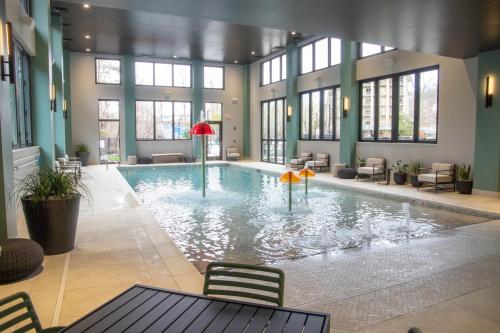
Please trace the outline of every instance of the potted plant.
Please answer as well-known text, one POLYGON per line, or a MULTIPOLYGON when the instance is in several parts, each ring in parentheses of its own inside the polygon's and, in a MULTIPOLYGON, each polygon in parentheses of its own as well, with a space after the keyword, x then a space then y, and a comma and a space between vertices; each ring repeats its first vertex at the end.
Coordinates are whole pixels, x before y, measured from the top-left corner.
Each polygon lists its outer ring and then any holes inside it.
POLYGON ((88 164, 89 155, 90 153, 87 145, 85 144, 81 144, 77 146, 77 150, 78 149, 75 153, 76 157, 78 157, 80 160, 82 164, 82 166, 87 166, 88 164))
POLYGON ((407 177, 407 172, 408 164, 404 163, 400 160, 399 160, 392 164, 393 170, 393 174, 394 182, 399 185, 403 185, 406 183, 407 177))
POLYGON ((358 167, 362 167, 366 166, 366 159, 364 158, 357 157, 357 165, 358 167))
POLYGON ((471 178, 471 169, 470 165, 462 164, 463 165, 459 167, 458 178, 457 183, 456 181, 457 188, 460 194, 471 194, 472 192, 473 185, 473 181, 471 178))
POLYGON ((410 182, 412 186, 417 187, 418 180, 418 176, 423 167, 423 163, 421 161, 417 160, 418 161, 413 161, 409 163, 408 167, 408 171, 410 179, 410 182))
POLYGON ((81 197, 90 201, 91 194, 81 180, 72 173, 45 168, 41 168, 28 175, 16 188, 17 196, 21 201, 30 238, 40 244, 46 255, 52 255, 64 253, 72 250, 74 246, 81 197))

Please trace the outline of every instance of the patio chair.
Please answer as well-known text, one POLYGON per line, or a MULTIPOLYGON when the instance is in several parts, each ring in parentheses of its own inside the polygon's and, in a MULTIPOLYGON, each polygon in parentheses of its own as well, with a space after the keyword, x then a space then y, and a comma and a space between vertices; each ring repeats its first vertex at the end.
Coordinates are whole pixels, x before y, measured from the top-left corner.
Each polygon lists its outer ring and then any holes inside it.
POLYGON ((227 148, 226 149, 226 160, 240 160, 241 156, 240 152, 239 152, 238 148, 234 147, 229 147, 227 148))
POLYGON ((368 176, 374 183, 377 178, 385 177, 385 168, 386 162, 384 158, 367 158, 365 166, 361 166, 360 167, 358 163, 357 172, 357 176, 356 178, 359 182, 359 176, 368 176))
POLYGON ((64 158, 58 158, 59 163, 64 166, 76 166, 78 170, 78 174, 81 175, 82 162, 81 162, 80 158, 76 157, 70 157, 66 154, 65 153, 64 158))
POLYGON ((29 332, 46 333, 60 332, 65 327, 55 327, 43 329, 35 309, 28 294, 24 292, 19 292, 0 300, 0 326, 0 332, 4 332, 9 331, 19 333, 29 332))
POLYGON ((302 169, 307 161, 311 161, 313 158, 313 153, 307 152, 302 152, 299 157, 294 157, 291 159, 290 160, 290 168, 295 169, 302 169))
POLYGON ((330 168, 330 158, 329 154, 323 153, 318 153, 314 159, 305 163, 305 166, 315 171, 328 171, 330 168))
POLYGON ((248 299, 255 301, 265 302, 273 304, 277 306, 283 306, 284 300, 284 282, 285 276, 282 270, 268 267, 245 264, 217 262, 212 262, 207 267, 203 291, 203 294, 209 296, 227 296, 248 299))
POLYGON ((75 178, 81 178, 81 176, 80 169, 78 165, 63 165, 58 161, 54 161, 53 166, 54 164, 54 169, 57 171, 66 173, 74 175, 75 178))
POLYGON ((426 185, 434 188, 435 193, 437 193, 439 186, 442 185, 453 184, 453 191, 457 190, 456 189, 455 176, 455 165, 448 163, 432 163, 431 168, 423 169, 428 171, 418 174, 417 190, 426 185))

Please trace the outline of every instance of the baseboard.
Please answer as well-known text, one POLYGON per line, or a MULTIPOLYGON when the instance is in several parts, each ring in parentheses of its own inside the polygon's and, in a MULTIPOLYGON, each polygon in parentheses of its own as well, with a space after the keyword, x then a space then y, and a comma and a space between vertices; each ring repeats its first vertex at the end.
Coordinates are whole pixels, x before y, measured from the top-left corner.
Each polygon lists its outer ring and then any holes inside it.
POLYGON ((482 196, 493 198, 500 198, 500 192, 490 191, 483 190, 473 189, 473 194, 477 195, 482 196))

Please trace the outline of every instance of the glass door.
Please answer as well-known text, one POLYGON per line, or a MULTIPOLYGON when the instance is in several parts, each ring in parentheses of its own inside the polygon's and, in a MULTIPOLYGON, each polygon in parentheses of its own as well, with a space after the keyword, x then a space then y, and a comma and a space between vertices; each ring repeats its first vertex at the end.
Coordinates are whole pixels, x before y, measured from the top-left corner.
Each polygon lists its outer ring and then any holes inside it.
POLYGON ((100 163, 120 163, 120 143, 119 134, 120 130, 119 121, 119 100, 99 100, 98 104, 99 118, 99 157, 100 163))
POLYGON ((207 137, 207 160, 222 160, 222 103, 205 103, 205 118, 207 122, 211 125, 215 132, 215 134, 207 137))
POLYGON ((286 106, 286 100, 283 98, 262 102, 261 110, 262 114, 261 121, 262 121, 261 146, 261 161, 280 164, 285 164, 286 140, 286 114, 285 110, 286 106))

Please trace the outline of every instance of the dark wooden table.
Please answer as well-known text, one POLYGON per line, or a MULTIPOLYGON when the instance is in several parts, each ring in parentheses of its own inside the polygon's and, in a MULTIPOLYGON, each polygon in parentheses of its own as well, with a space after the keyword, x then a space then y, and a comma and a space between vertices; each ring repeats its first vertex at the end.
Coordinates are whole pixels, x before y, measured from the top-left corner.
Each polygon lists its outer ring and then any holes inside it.
POLYGON ((260 305, 249 303, 210 298, 203 296, 140 285, 135 285, 89 314, 69 326, 61 332, 129 332, 133 333, 144 332, 183 332, 190 333, 207 332, 212 333, 223 332, 236 333, 240 332, 251 333, 265 332, 270 333, 280 332, 293 333, 329 333, 329 314, 260 305))

